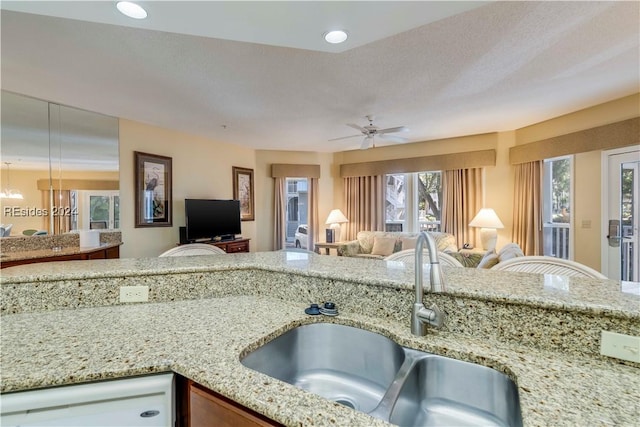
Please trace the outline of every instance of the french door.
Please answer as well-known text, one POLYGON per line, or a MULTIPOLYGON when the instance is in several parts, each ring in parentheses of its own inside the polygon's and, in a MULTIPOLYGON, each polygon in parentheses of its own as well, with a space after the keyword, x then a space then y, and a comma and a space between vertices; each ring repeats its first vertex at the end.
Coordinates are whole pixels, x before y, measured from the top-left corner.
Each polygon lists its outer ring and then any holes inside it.
POLYGON ((640 282, 640 247, 639 243, 640 203, 640 147, 634 146, 628 148, 603 152, 603 176, 604 180, 603 195, 603 222, 602 271, 610 278, 616 280, 640 282))

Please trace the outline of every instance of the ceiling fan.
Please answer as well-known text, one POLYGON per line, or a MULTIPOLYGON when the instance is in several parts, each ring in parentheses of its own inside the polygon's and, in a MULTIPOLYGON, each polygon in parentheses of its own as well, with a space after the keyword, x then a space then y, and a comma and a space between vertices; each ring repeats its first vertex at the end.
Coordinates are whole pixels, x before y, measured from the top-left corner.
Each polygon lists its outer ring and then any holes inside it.
MULTIPOLYGON (((403 137, 387 134, 401 132, 408 132, 409 130, 407 127, 403 126, 381 129, 373 124, 374 116, 370 115, 365 116, 369 120, 369 124, 363 127, 353 124, 347 124, 347 126, 351 127, 361 132, 364 137, 361 144, 360 149, 366 149, 370 146, 376 147, 375 146, 374 136, 378 136, 383 139, 395 142, 405 142, 409 139, 403 137)), ((352 135, 328 140, 332 141, 351 138, 360 136, 362 135, 352 135)))

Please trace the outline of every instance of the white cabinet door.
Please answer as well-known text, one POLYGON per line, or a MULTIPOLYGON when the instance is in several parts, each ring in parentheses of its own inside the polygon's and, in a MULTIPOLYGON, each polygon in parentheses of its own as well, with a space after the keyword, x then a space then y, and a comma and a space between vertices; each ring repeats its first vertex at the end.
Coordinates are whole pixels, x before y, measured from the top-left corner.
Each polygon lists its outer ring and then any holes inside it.
POLYGON ((173 374, 159 375, 45 389, 5 394, 0 396, 1 422, 2 427, 15 426, 66 426, 70 427, 77 426, 154 426, 171 427, 174 423, 173 374))

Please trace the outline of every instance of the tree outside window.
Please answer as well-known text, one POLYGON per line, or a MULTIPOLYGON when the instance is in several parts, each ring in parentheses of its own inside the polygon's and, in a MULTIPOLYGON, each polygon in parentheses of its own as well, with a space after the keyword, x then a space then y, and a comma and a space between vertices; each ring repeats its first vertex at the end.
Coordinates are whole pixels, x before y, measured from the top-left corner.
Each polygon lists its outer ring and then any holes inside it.
POLYGON ((572 156, 544 160, 543 182, 543 241, 544 255, 566 259, 570 259, 571 207, 572 156))
POLYGON ((442 182, 442 175, 440 171, 428 171, 424 172, 403 174, 390 174, 386 176, 385 212, 386 226, 386 231, 407 231, 411 232, 424 231, 439 231, 441 218, 442 182))
POLYGON ((441 183, 442 175, 440 171, 434 172, 424 172, 418 173, 418 206, 420 231, 426 230, 433 231, 440 229, 441 213, 442 187, 441 183))

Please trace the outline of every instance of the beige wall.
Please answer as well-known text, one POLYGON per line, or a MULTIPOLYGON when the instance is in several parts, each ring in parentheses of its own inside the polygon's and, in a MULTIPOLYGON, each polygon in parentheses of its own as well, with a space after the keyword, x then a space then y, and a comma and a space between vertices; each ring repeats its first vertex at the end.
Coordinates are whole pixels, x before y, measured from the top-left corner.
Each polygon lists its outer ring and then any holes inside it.
MULTIPOLYGON (((120 162, 121 228, 124 244, 121 248, 121 257, 154 257, 177 244, 179 240, 179 226, 185 226, 184 198, 208 198, 231 199, 233 195, 232 165, 254 169, 254 150, 218 142, 176 131, 165 129, 123 119, 120 119, 120 162), (138 151, 171 157, 173 173, 173 227, 135 228, 134 179, 134 151, 138 151)), ((242 221, 242 237, 251 238, 251 248, 255 251, 256 237, 256 221, 242 221)), ((260 207, 256 206, 256 219, 260 219, 263 214, 260 207)))
POLYGON ((602 195, 601 180, 601 151, 582 153, 574 156, 574 189, 573 238, 574 260, 591 267, 599 271, 601 267, 601 229, 600 225, 601 219, 601 199, 602 195))
MULTIPOLYGON (((328 153, 275 151, 267 150, 257 150, 256 155, 256 161, 254 174, 256 183, 256 209, 261 211, 259 219, 256 211, 257 235, 256 251, 273 251, 274 195, 274 183, 271 177, 271 164, 275 163, 288 164, 320 164, 320 177, 318 182, 319 190, 318 202, 320 234, 324 229, 324 222, 331 210, 340 206, 335 204, 334 195, 334 175, 332 171, 336 168, 333 163, 333 155, 328 153)), ((324 237, 321 233, 318 241, 325 241, 324 237)))
MULTIPOLYGON (((515 132, 502 132, 497 134, 496 148, 496 165, 492 167, 485 167, 485 188, 484 207, 493 208, 505 227, 497 230, 498 236, 497 247, 499 248, 512 241, 513 211, 513 192, 514 171, 509 162, 509 148, 515 145, 515 132)), ((479 232, 475 247, 481 247, 479 232)))
MULTIPOLYGON (((11 236, 21 235, 24 230, 31 229, 48 229, 42 216, 38 215, 32 210, 30 215, 24 216, 18 216, 6 215, 5 209, 16 207, 22 209, 49 209, 43 205, 43 198, 42 191, 38 190, 37 183, 38 180, 49 178, 49 170, 17 170, 12 168, 10 174, 10 184, 13 189, 19 190, 25 199, 2 199, 0 202, 2 207, 1 211, 0 220, 1 224, 13 224, 11 231, 11 236)), ((61 176, 65 179, 110 180, 118 181, 119 177, 118 172, 74 171, 63 171, 61 176)), ((3 167, 2 177, 5 181, 8 175, 3 167)), ((0 188, 4 188, 4 182, 0 178, 0 188)))

